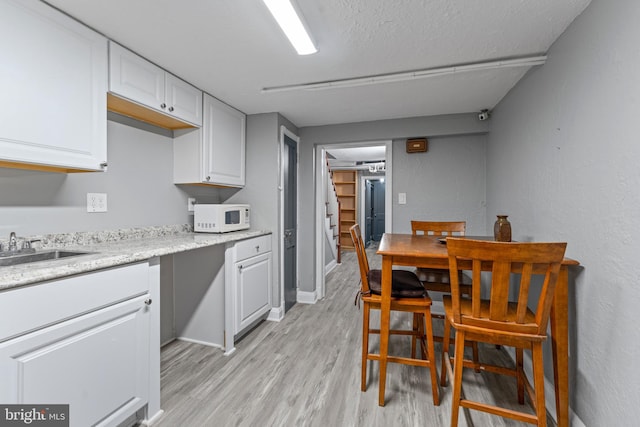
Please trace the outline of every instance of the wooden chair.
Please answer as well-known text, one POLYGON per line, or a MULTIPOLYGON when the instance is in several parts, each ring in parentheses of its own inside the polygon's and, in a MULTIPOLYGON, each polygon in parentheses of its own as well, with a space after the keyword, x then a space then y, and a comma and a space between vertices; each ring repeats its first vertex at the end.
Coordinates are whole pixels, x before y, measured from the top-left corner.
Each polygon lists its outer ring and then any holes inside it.
MULTIPOLYGON (((466 231, 466 221, 423 221, 411 220, 412 235, 459 236, 464 236, 466 231)), ((448 269, 422 268, 417 268, 415 272, 418 278, 429 292, 440 292, 446 294, 450 294, 450 278, 448 269)), ((469 277, 460 272, 461 292, 466 295, 470 295, 471 289, 469 277)), ((444 313, 441 306, 436 305, 434 311, 432 308, 432 318, 444 319, 444 313)), ((473 345, 474 359, 477 360, 477 346, 473 345)), ((442 342, 442 337, 438 336, 434 336, 434 340, 438 342, 442 342)))
POLYGON ((441 384, 446 384, 445 368, 451 378, 453 387, 451 426, 457 426, 460 406, 546 427, 546 416, 544 390, 544 374, 542 344, 546 338, 547 324, 560 267, 564 257, 566 243, 512 243, 449 238, 447 244, 451 278, 451 297, 444 297, 445 319, 444 339, 448 339, 452 327, 456 330, 455 347, 452 371, 448 348, 444 345, 441 384), (465 399, 462 392, 462 379, 463 367, 473 367, 492 372, 517 377, 518 402, 523 405, 525 388, 536 415, 465 399), (499 367, 488 364, 477 364, 464 359, 464 340, 516 347, 516 368, 499 367), (463 268, 472 270, 472 298, 462 298, 459 287, 458 272, 463 268), (534 388, 529 382, 523 369, 523 353, 525 349, 532 352, 533 378, 534 388), (489 299, 481 299, 481 274, 483 266, 491 269, 490 279, 485 279, 489 299), (509 302, 510 288, 517 296, 514 302, 509 302), (537 275, 543 280, 540 286, 531 280, 537 275), (528 308, 529 301, 535 309, 528 308), (512 272, 520 273, 518 278, 512 272))
MULTIPOLYGON (((423 221, 411 220, 412 235, 418 235, 422 234, 426 235, 445 236, 464 236, 466 229, 466 221, 423 221)), ((428 291, 450 293, 450 286, 449 269, 417 268, 416 274, 428 291)), ((469 283, 467 277, 463 283, 469 283)))
MULTIPOLYGON (((391 310, 413 313, 414 319, 414 328, 410 330, 402 330, 390 329, 390 334, 412 336, 412 345, 411 358, 388 355, 388 362, 406 364, 416 366, 429 367, 431 379, 433 405, 439 405, 438 382, 435 364, 435 355, 430 308, 432 302, 423 286, 413 272, 404 270, 393 270, 392 279, 391 310), (416 339, 420 344, 421 358, 416 358, 415 351, 416 339)), ((369 334, 380 334, 380 329, 370 329, 370 309, 380 309, 381 301, 381 270, 370 269, 366 252, 358 224, 354 224, 349 230, 357 256, 360 270, 361 284, 360 294, 363 305, 363 324, 362 347, 361 376, 361 390, 366 392, 366 368, 368 360, 379 360, 379 354, 369 352, 369 334)))

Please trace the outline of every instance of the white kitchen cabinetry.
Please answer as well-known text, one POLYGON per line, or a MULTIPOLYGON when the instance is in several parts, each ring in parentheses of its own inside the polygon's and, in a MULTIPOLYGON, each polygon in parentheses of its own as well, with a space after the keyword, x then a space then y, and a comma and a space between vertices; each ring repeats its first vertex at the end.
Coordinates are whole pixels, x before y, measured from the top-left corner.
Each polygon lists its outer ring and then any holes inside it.
POLYGON ((198 132, 190 131, 174 132, 174 182, 178 184, 207 184, 231 187, 241 187, 245 185, 246 115, 205 93, 203 104, 204 116, 202 129, 198 132))
POLYGON ((0 91, 2 99, 0 103, 0 167, 11 167, 58 171, 103 171, 107 161, 106 102, 107 80, 107 39, 40 1, 32 0, 5 0, 0 3, 0 91))
POLYGON ((225 327, 225 354, 229 354, 234 351, 234 337, 240 336, 258 321, 264 318, 271 308, 272 268, 271 234, 241 241, 227 249, 225 296, 226 300, 225 327))
POLYGON ((0 312, 11 321, 0 323, 0 402, 7 404, 70 404, 70 426, 117 426, 148 404, 152 377, 150 370, 150 337, 152 302, 150 298, 150 272, 148 263, 120 267, 45 283, 35 286, 11 289, 0 293, 0 312))
MULTIPOLYGON (((109 97, 109 107, 114 111, 135 116, 135 112, 129 114, 125 111, 118 111, 118 105, 127 105, 134 109, 140 105, 144 106, 182 121, 198 127, 202 125, 202 91, 167 72, 132 52, 115 43, 109 42, 109 91, 117 96, 133 102, 133 106, 113 97, 109 97)), ((170 128, 192 127, 177 124, 170 128)), ((143 115, 144 109, 138 108, 143 115)), ((143 121, 146 117, 140 117, 143 121)))

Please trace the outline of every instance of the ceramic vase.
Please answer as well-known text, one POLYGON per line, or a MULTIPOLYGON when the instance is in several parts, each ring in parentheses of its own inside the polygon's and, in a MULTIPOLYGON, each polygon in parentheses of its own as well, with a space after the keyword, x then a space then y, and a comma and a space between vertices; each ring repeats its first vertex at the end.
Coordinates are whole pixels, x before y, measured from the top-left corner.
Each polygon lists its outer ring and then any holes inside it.
POLYGON ((497 219, 494 225, 494 237, 496 241, 509 242, 511 241, 511 224, 507 219, 507 215, 497 215, 497 219))

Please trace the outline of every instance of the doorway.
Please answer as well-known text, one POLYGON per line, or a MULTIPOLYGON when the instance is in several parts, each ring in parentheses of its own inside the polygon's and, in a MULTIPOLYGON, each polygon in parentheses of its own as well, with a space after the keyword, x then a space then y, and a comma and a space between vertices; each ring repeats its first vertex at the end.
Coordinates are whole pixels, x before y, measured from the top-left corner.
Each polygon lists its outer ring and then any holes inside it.
MULTIPOLYGON (((317 299, 325 298, 325 270, 327 254, 324 228, 326 217, 326 204, 322 197, 326 183, 326 151, 334 152, 338 149, 376 147, 384 147, 383 156, 386 168, 385 174, 377 176, 385 179, 385 194, 382 198, 385 202, 385 214, 382 222, 386 231, 390 232, 392 228, 392 166, 392 140, 379 140, 348 143, 320 144, 315 146, 314 152, 315 182, 315 236, 315 266, 314 271, 317 299)), ((364 209, 362 191, 363 186, 359 185, 360 196, 358 200, 357 217, 361 225, 365 222, 362 213, 364 209)), ((362 162, 356 161, 359 170, 365 170, 368 176, 371 169, 361 164, 362 162)), ((345 167, 336 167, 343 169, 345 167)))
POLYGON ((283 296, 285 314, 297 301, 297 167, 298 163, 297 146, 297 137, 283 127, 282 132, 281 170, 282 188, 282 228, 283 232, 282 251, 283 296))
POLYGON ((364 177, 364 206, 363 210, 364 220, 363 222, 365 230, 365 241, 366 245, 380 241, 385 230, 385 189, 384 178, 378 177, 376 178, 364 177))

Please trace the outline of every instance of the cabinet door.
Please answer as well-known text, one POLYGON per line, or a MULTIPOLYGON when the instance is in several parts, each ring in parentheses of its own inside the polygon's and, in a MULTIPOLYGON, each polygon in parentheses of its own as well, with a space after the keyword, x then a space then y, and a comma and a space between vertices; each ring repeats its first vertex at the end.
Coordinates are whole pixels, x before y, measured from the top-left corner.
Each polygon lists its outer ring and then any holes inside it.
POLYGON ((165 71, 132 52, 110 41, 109 46, 109 91, 126 98, 154 109, 167 112, 167 106, 165 102, 165 71))
POLYGON ((243 113, 206 94, 204 100, 203 147, 203 181, 218 184, 232 186, 245 186, 245 139, 246 117, 243 113))
POLYGON ((256 320, 270 310, 271 271, 271 251, 243 261, 236 262, 236 325, 235 332, 236 334, 252 324, 256 320))
POLYGON ((167 109, 169 113, 180 119, 191 123, 198 126, 202 126, 202 91, 178 78, 168 73, 165 76, 165 89, 167 109))
POLYGON ((106 163, 106 100, 107 78, 107 39, 43 3, 35 0, 8 0, 0 2, 0 88, 0 165, 11 163, 23 163, 56 167, 62 169, 101 170, 101 163, 106 163))
POLYGON ((0 402, 11 404, 49 403, 70 405, 70 426, 98 425, 103 426, 118 425, 147 403, 149 390, 149 324, 150 310, 145 303, 148 293, 94 312, 0 343, 0 402))

